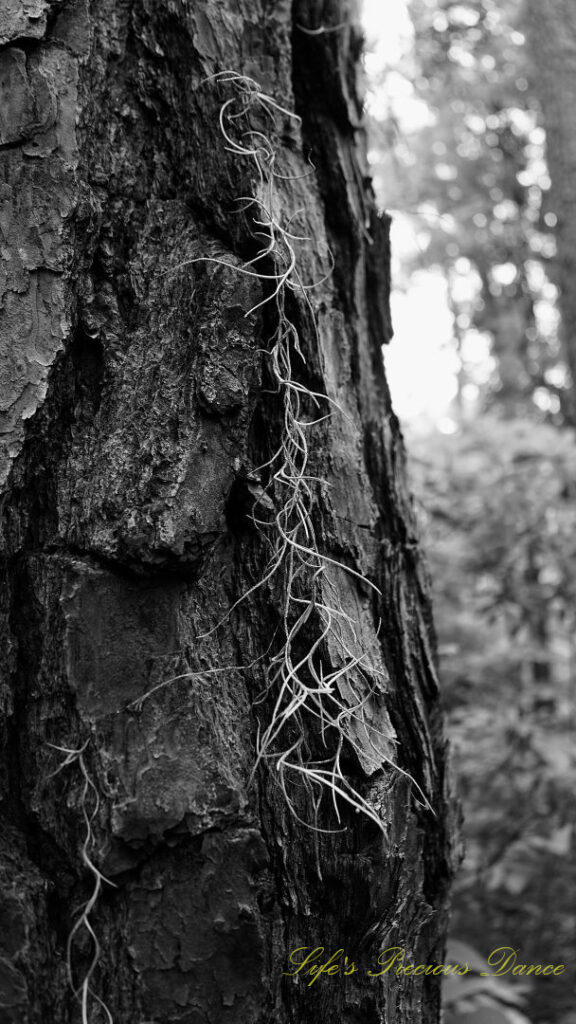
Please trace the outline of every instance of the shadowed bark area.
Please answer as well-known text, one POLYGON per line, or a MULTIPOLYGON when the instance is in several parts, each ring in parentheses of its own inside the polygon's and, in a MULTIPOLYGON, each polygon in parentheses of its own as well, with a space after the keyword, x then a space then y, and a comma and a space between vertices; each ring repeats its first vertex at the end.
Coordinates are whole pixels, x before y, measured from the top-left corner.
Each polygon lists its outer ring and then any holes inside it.
MULTIPOLYGON (((71 970, 77 988, 90 971, 94 944, 78 913, 107 877, 88 917, 101 949, 88 992, 88 1018, 121 1024, 229 1024, 438 1021, 438 976, 366 977, 383 948, 401 944, 410 963, 442 961, 453 835, 426 580, 405 481, 402 442, 384 378, 380 346, 390 338, 388 220, 377 215, 366 169, 356 73, 361 42, 356 11, 346 2, 239 0, 102 0, 8 5, 0 16, 2 215, 2 519, 2 892, 4 929, 0 939, 1 1022, 70 1024, 83 1018, 66 978, 66 945, 72 931, 71 970), (261 697, 283 623, 282 573, 256 589, 227 617, 227 609, 266 574, 271 534, 250 521, 250 470, 269 461, 284 438, 284 411, 266 353, 276 325, 271 283, 236 270, 263 247, 253 207, 237 199, 258 194, 254 162, 226 149, 218 119, 233 85, 205 80, 225 69, 249 76, 282 107, 300 114, 301 125, 281 110, 251 130, 268 132, 277 156, 276 201, 295 235, 299 274, 311 290, 286 293, 287 308, 303 349, 292 353, 298 386, 329 396, 319 412, 330 416, 308 432, 313 524, 330 583, 352 623, 347 646, 369 653, 373 669, 341 682, 342 703, 359 696, 380 744, 377 753, 360 733, 341 757, 345 774, 383 822, 383 830, 339 799, 323 799, 317 824, 337 831, 330 835, 305 828, 291 812, 274 771, 262 764, 252 780, 256 738, 273 713, 275 694, 261 697), (348 977, 285 977, 292 949, 317 946, 344 951, 362 968, 348 977), (411 775, 435 811, 426 810, 415 786, 390 761, 411 775)), ((338 739, 309 720, 304 743, 316 759, 338 739)), ((300 817, 315 821, 307 791, 294 784, 289 794, 300 817)), ((342 651, 328 636, 317 650, 324 665, 338 668, 342 651)), ((299 642, 312 647, 319 635, 313 607, 299 642)), ((278 486, 269 486, 271 505, 284 500, 278 486)), ((311 401, 302 415, 320 415, 311 401)))

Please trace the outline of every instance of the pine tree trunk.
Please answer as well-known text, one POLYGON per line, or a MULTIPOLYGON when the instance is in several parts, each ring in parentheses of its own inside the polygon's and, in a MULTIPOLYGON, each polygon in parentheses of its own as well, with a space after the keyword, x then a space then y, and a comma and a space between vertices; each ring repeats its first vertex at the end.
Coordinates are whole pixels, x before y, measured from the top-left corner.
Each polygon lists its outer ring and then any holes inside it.
POLYGON ((181 0, 32 0, 24 5, 9 0, 0 16, 2 213, 2 649, 2 768, 0 1015, 1 1024, 96 1023, 220 1024, 438 1021, 440 978, 431 974, 366 976, 386 947, 404 946, 407 964, 442 962, 453 833, 426 584, 405 481, 401 438, 384 378, 379 347, 390 338, 388 221, 376 214, 365 165, 356 75, 361 33, 349 3, 181 0), (298 609, 307 611, 293 657, 310 657, 305 671, 331 674, 343 719, 325 727, 305 706, 291 717, 253 776, 257 744, 275 712, 270 666, 277 664, 298 609), (289 400, 300 401, 299 420, 326 419, 302 429, 308 445, 306 485, 275 478, 289 400), (294 744, 303 765, 335 757, 344 734, 341 769, 360 805, 328 792, 314 811, 320 787, 277 762, 294 744), (286 502, 299 486, 307 521, 296 536, 317 538, 319 573, 293 544, 266 578, 286 502), (271 212, 290 225, 298 268, 276 297, 278 257, 256 261, 253 277, 241 268, 268 244, 271 212), (289 977, 291 950, 322 946, 328 956, 342 948, 359 969, 349 976, 289 977), (268 353, 281 315, 294 329, 287 341, 295 390, 281 383, 268 353), (273 211, 248 203, 263 194, 257 166, 268 145, 275 154, 273 211), (285 587, 291 557, 303 557, 288 610, 285 587), (333 629, 320 637, 329 599, 337 603, 333 629), (223 120, 238 150, 223 139, 218 114, 229 99, 223 120), (229 76, 210 78, 223 70, 250 77, 260 88, 229 76), (237 152, 249 141, 261 157, 237 152))

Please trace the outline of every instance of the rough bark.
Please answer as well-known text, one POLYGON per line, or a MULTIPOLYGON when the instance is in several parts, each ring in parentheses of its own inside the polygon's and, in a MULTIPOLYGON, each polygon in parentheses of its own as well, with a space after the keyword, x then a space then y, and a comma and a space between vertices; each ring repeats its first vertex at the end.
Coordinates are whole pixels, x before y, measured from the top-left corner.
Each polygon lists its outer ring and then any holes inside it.
MULTIPOLYGON (((314 986, 287 976, 289 951, 302 946, 341 947, 362 966, 373 966, 380 950, 399 943, 412 963, 442 962, 452 833, 427 590, 404 475, 402 442, 385 382, 379 346, 389 338, 388 220, 377 216, 366 171, 356 75, 361 35, 347 2, 239 0, 113 0, 9 1, 0 16, 2 216, 2 651, 2 905, 0 1000, 2 1024, 69 1024, 82 1018, 65 976, 66 942, 95 879, 81 852, 92 813, 89 859, 116 887, 105 885, 89 917, 102 949, 91 986, 121 1023, 383 1022, 438 1021, 438 977, 322 978, 314 986), (261 586, 209 637, 232 603, 260 579, 269 554, 265 538, 246 518, 238 469, 269 460, 282 435, 282 411, 264 352, 275 324, 272 304, 244 314, 266 297, 267 284, 225 266, 189 261, 213 253, 239 266, 259 249, 249 211, 238 212, 237 197, 254 195, 254 168, 225 149, 217 119, 228 88, 204 79, 227 68, 254 77, 265 92, 302 115, 301 129, 280 112, 273 132, 282 174, 277 187, 288 215, 299 209, 301 272, 308 283, 334 270, 309 296, 319 330, 303 297, 290 298, 306 361, 296 361, 300 382, 341 405, 312 435, 311 470, 318 479, 313 521, 324 551, 379 586, 382 599, 356 577, 332 568, 344 608, 362 625, 359 643, 380 667, 367 710, 386 736, 381 749, 419 784, 436 815, 415 801, 415 787, 389 764, 348 752, 345 770, 385 823, 386 837, 366 816, 339 807, 347 831, 324 836, 299 825, 265 766, 251 782, 257 721, 264 721, 272 701, 256 704, 282 612, 280 585, 261 586), (174 676, 183 676, 135 707, 138 697, 174 676), (339 24, 339 31, 314 36, 303 30, 339 24)), ((93 946, 81 928, 71 947, 76 984, 89 968, 93 946)), ((328 800, 321 809, 323 826, 336 825, 328 800)), ((106 1019, 92 997, 89 1020, 106 1019)), ((295 793, 298 811, 310 819, 310 807, 295 793)))
POLYGON ((565 356, 571 379, 571 387, 567 411, 568 423, 576 424, 576 292, 574 288, 574 278, 576 267, 576 9, 571 0, 550 0, 544 4, 536 0, 526 0, 526 17, 527 35, 532 57, 533 85, 542 109, 546 138, 547 161, 552 184, 546 208, 557 217, 556 235, 557 247, 554 278, 559 290, 559 303, 562 321, 562 337, 565 356))

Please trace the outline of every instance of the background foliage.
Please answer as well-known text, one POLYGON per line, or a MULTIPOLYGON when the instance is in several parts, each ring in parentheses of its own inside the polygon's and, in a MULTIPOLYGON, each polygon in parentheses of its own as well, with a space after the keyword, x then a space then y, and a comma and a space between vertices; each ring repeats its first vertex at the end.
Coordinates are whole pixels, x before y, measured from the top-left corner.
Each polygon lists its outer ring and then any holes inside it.
POLYGON ((572 695, 575 646, 576 528, 576 449, 571 436, 559 434, 554 427, 517 420, 483 416, 455 435, 412 438, 412 472, 432 575, 445 698, 456 773, 465 816, 466 855, 455 889, 453 932, 486 954, 504 943, 521 951, 521 962, 567 964, 563 977, 537 979, 530 989, 530 1020, 568 1022, 573 1008, 576 867, 570 853, 576 800, 575 721, 572 695))
POLYGON ((525 0, 410 0, 414 44, 378 82, 379 116, 372 126, 372 161, 383 204, 409 216, 418 243, 396 277, 397 288, 408 288, 412 276, 423 268, 443 276, 453 324, 452 343, 458 369, 450 434, 412 429, 408 438, 413 480, 432 575, 443 682, 455 768, 464 809, 466 854, 454 895, 453 933, 462 957, 476 957, 476 975, 454 982, 446 995, 447 1021, 486 1024, 529 1019, 540 1024, 572 1024, 576 1021, 574 820, 576 783, 574 685, 576 646, 576 444, 570 409, 573 393, 562 332, 556 213, 553 206, 538 77, 527 41, 525 0), (528 986, 508 977, 495 986, 481 978, 482 956, 504 943, 521 951, 521 962, 567 964, 562 977, 534 979, 528 986), (417 116, 405 120, 406 96, 417 116))

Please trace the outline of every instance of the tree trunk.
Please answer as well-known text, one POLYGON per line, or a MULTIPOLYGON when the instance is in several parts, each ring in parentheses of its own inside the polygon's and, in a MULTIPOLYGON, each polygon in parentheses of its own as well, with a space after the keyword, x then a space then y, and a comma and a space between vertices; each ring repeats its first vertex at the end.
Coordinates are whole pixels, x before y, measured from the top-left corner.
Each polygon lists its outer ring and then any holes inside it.
POLYGON ((570 400, 568 404, 568 423, 576 424, 576 293, 574 287, 574 276, 576 265, 576 8, 572 0, 527 0, 526 11, 527 34, 534 68, 534 88, 541 105, 546 133, 547 160, 551 179, 551 190, 546 209, 557 216, 556 236, 557 250, 555 281, 558 285, 564 351, 571 378, 570 400))
POLYGON ((388 220, 377 216, 366 171, 356 73, 361 37, 348 1, 102 0, 9 0, 0 16, 3 291, 2 362, 2 780, 0 1017, 2 1024, 276 1022, 437 1022, 438 975, 367 974, 383 949, 402 945, 408 964, 442 963, 453 824, 447 787, 427 587, 405 482, 402 443, 383 374, 380 345, 389 339, 388 220), (293 949, 323 946, 323 961, 341 948, 358 969, 346 977, 295 974, 293 949))

